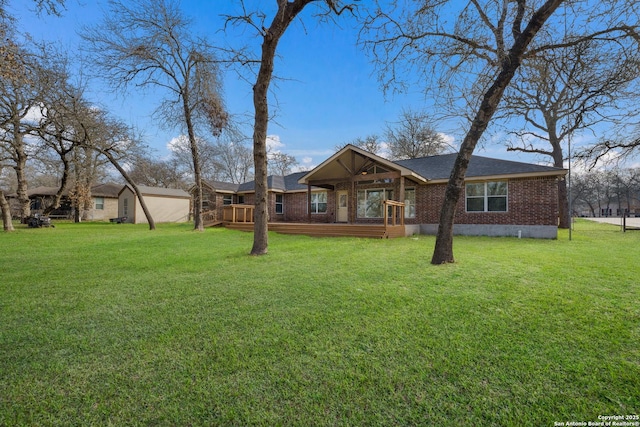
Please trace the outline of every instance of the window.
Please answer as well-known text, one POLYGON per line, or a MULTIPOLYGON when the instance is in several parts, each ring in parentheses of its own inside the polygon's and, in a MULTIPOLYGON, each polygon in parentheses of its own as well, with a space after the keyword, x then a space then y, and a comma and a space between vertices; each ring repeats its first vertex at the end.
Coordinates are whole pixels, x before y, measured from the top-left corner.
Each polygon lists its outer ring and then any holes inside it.
POLYGON ((275 213, 278 214, 283 214, 284 211, 283 194, 276 194, 275 197, 275 213))
POLYGON ((357 214, 359 218, 383 218, 383 201, 389 199, 393 199, 393 190, 375 189, 368 189, 366 190, 359 190, 357 193, 357 214))
POLYGON ((472 183, 466 184, 466 212, 507 212, 507 181, 494 181, 496 182, 472 183))
POLYGON ((240 204, 244 204, 244 195, 238 195, 237 198, 237 203, 240 204))
POLYGON ((123 201, 123 216, 128 216, 128 198, 124 198, 123 201))
POLYGON ((327 192, 320 192, 316 193, 311 193, 311 213, 326 213, 327 209, 327 192))
POLYGON ((231 194, 226 194, 224 195, 223 196, 223 205, 231 205, 233 202, 233 195, 231 194))
POLYGON ((382 166, 376 165, 374 165, 365 170, 367 174, 370 174, 384 173, 388 172, 388 170, 381 167, 382 166))
POLYGON ((104 198, 102 197, 96 197, 94 198, 95 202, 95 209, 98 210, 104 210, 104 198))
POLYGON ((405 206, 405 218, 415 218, 415 203, 416 193, 415 189, 405 189, 405 201, 404 199, 405 206))

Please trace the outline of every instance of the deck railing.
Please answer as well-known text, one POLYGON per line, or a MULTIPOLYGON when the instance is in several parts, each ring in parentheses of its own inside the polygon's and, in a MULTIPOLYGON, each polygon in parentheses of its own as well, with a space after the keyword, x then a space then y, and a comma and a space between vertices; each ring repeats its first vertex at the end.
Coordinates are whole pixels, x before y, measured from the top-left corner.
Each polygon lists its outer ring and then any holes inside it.
POLYGON ((254 205, 240 204, 231 204, 223 206, 223 221, 235 223, 254 223, 254 213, 255 207, 254 205))
POLYGON ((384 200, 384 223, 385 227, 392 226, 404 226, 404 218, 405 204, 401 202, 390 200, 384 200), (389 211, 391 211, 391 215, 389 215, 389 211))

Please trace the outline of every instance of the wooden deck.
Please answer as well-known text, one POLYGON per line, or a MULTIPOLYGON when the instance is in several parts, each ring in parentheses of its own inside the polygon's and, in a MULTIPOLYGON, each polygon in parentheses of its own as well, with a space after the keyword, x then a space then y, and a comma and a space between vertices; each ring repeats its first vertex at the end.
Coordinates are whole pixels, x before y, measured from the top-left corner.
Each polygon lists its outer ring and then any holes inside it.
MULTIPOLYGON (((340 237, 344 236, 353 237, 376 238, 388 238, 405 237, 405 229, 404 225, 389 226, 373 224, 368 225, 364 224, 316 223, 287 223, 277 222, 268 224, 268 230, 284 234, 298 234, 316 237, 340 237)), ((225 222, 223 225, 227 228, 237 230, 253 232, 254 223, 237 223, 225 222)))
MULTIPOLYGON (((319 237, 338 237, 342 236, 376 238, 386 238, 405 237, 404 214, 404 203, 392 201, 384 201, 385 206, 383 222, 379 224, 357 224, 335 223, 308 223, 274 222, 268 224, 268 230, 284 234, 298 234, 319 237)), ((255 207, 252 205, 232 204, 224 206, 223 220, 222 225, 230 229, 252 232, 254 228, 253 220, 255 207)))

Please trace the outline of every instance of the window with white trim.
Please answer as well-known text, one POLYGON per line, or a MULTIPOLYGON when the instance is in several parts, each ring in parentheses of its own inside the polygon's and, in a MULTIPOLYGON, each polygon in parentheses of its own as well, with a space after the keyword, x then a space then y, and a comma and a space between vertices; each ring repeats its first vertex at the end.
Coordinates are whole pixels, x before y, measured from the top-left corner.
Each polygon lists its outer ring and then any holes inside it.
POLYGON ((365 190, 358 190, 357 195, 357 214, 359 218, 383 218, 384 209, 383 200, 393 200, 393 190, 377 189, 367 189, 365 190))
POLYGON ((275 213, 278 214, 282 214, 284 213, 284 209, 283 194, 276 194, 275 197, 275 213))
POLYGON ((104 210, 104 198, 102 197, 96 197, 94 198, 95 202, 95 209, 98 210, 104 210))
POLYGON ((405 204, 405 208, 404 212, 405 218, 415 218, 416 214, 416 203, 415 205, 416 197, 416 190, 413 188, 409 189, 405 189, 405 198, 404 202, 405 204))
POLYGON ((233 195, 231 194, 224 194, 223 197, 223 205, 231 205, 233 202, 233 195))
POLYGON ((311 213, 314 214, 326 213, 327 209, 327 192, 316 192, 311 194, 311 213))
POLYGON ((489 181, 491 182, 471 183, 466 184, 466 212, 507 212, 507 206, 508 185, 506 181, 489 181))

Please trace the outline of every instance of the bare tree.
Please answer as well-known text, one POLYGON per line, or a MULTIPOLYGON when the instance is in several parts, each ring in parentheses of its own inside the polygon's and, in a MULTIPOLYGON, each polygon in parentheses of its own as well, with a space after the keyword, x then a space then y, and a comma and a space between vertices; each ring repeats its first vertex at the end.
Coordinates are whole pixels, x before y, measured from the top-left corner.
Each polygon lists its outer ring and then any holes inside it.
MULTIPOLYGON (((185 135, 181 135, 172 140, 169 145, 171 162, 178 168, 184 179, 194 183, 195 180, 195 173, 190 139, 185 135)), ((207 139, 200 137, 196 137, 195 141, 200 162, 200 173, 201 179, 212 179, 218 175, 216 164, 216 160, 219 153, 218 146, 207 139)))
POLYGON ((66 190, 71 169, 71 154, 75 147, 71 134, 77 129, 78 124, 74 115, 67 113, 73 110, 73 104, 75 100, 82 96, 81 91, 69 83, 70 74, 68 70, 69 61, 66 55, 58 52, 48 46, 41 46, 42 60, 47 64, 46 68, 49 81, 46 90, 43 90, 39 106, 39 122, 34 131, 39 138, 44 149, 48 149, 56 154, 58 163, 62 165, 59 182, 58 189, 52 203, 42 211, 45 216, 59 207, 63 193, 66 190))
POLYGON ((432 261, 433 265, 454 262, 453 249, 453 229, 456 207, 462 193, 466 173, 471 156, 497 110, 504 93, 523 61, 548 51, 593 38, 638 41, 636 29, 639 20, 634 7, 626 8, 624 1, 600 2, 551 0, 543 1, 521 0, 471 0, 464 3, 449 1, 434 2, 426 1, 417 2, 416 6, 399 11, 378 9, 366 24, 375 37, 365 44, 370 48, 388 84, 401 79, 403 67, 417 68, 421 76, 433 83, 430 87, 431 92, 442 89, 448 104, 455 105, 456 94, 474 94, 466 106, 470 120, 446 189, 432 261), (537 34, 563 2, 570 9, 552 25, 546 26, 539 42, 535 42, 537 34), (571 31, 575 37, 568 37, 571 31))
POLYGON ((441 154, 448 148, 446 141, 443 135, 437 131, 433 125, 431 117, 425 113, 412 111, 411 109, 403 110, 399 121, 391 125, 387 124, 385 135, 392 159, 410 159, 441 154))
POLYGON ((370 134, 363 138, 362 137, 358 137, 345 144, 335 146, 335 150, 338 151, 345 147, 348 143, 369 152, 377 155, 382 156, 384 147, 379 135, 375 134, 370 134))
POLYGON ((572 203, 574 212, 580 209, 581 204, 587 208, 591 217, 596 217, 600 214, 601 188, 601 181, 598 179, 601 174, 597 173, 583 173, 581 174, 574 174, 572 177, 572 203))
POLYGON ((156 160, 146 155, 136 158, 129 171, 129 175, 134 182, 143 185, 156 187, 175 188, 180 188, 187 189, 190 185, 184 178, 184 176, 177 163, 171 159, 165 160, 156 160))
POLYGON ((142 86, 155 86, 169 93, 157 111, 166 126, 179 125, 186 130, 190 145, 196 189, 196 203, 194 211, 194 228, 201 231, 205 228, 202 219, 202 183, 200 155, 197 141, 198 123, 205 124, 214 135, 219 135, 225 128, 228 118, 221 98, 217 64, 212 47, 204 40, 192 37, 190 23, 181 13, 178 3, 172 0, 131 0, 125 1, 111 0, 110 9, 102 25, 85 30, 83 38, 89 43, 96 65, 107 74, 111 82, 122 88, 133 82, 142 86))
POLYGON ((255 184, 254 239, 251 255, 266 255, 268 248, 268 217, 267 194, 268 190, 267 177, 267 146, 266 142, 269 119, 268 95, 274 69, 274 60, 279 42, 291 23, 302 11, 308 4, 317 3, 326 6, 327 10, 320 11, 325 17, 334 14, 339 15, 346 10, 352 10, 353 5, 342 5, 340 0, 276 0, 277 10, 270 24, 266 23, 267 15, 263 12, 247 12, 243 1, 240 2, 245 13, 241 16, 227 17, 228 22, 235 24, 245 24, 257 31, 262 41, 258 72, 253 89, 253 100, 255 112, 254 120, 253 145, 255 184))
MULTIPOLYGON (((525 126, 520 130, 513 131, 520 143, 508 143, 508 150, 539 154, 550 157, 555 167, 564 168, 565 155, 563 148, 569 138, 578 131, 591 128, 604 122, 615 123, 623 111, 636 110, 636 106, 628 102, 631 96, 629 84, 638 78, 638 58, 634 48, 629 52, 623 44, 620 49, 606 48, 605 43, 598 40, 587 41, 549 52, 527 61, 527 66, 520 69, 520 74, 505 96, 505 106, 502 110, 506 116, 525 121, 525 126)), ((560 228, 567 228, 571 225, 566 180, 560 179, 558 185, 560 228)))
POLYGON ((43 93, 50 85, 50 74, 42 68, 38 57, 32 52, 19 45, 11 45, 9 55, 13 58, 18 58, 13 64, 16 68, 0 80, 0 151, 4 153, 4 157, 11 159, 12 166, 15 171, 17 180, 17 196, 20 206, 21 218, 30 217, 30 202, 27 192, 28 184, 26 174, 27 160, 30 154, 29 139, 38 125, 37 119, 31 116, 38 110, 41 103, 43 93))
POLYGON ((268 170, 269 175, 279 175, 283 176, 291 174, 293 169, 298 163, 295 157, 281 152, 272 152, 268 154, 268 170))
POLYGON ((219 141, 216 145, 216 154, 214 158, 214 163, 217 180, 240 184, 249 181, 253 178, 253 158, 251 149, 244 144, 239 140, 233 141, 219 141))
MULTIPOLYGON (((155 230, 155 222, 137 185, 131 178, 123 166, 124 162, 130 159, 134 159, 140 155, 141 144, 139 138, 135 136, 133 129, 120 121, 112 117, 104 111, 86 105, 78 104, 76 109, 79 125, 79 129, 74 136, 74 141, 79 147, 94 151, 105 157, 111 165, 115 167, 129 185, 139 201, 149 225, 150 230, 155 230)), ((76 197, 81 201, 89 199, 85 187, 80 187, 77 191, 76 197)))

